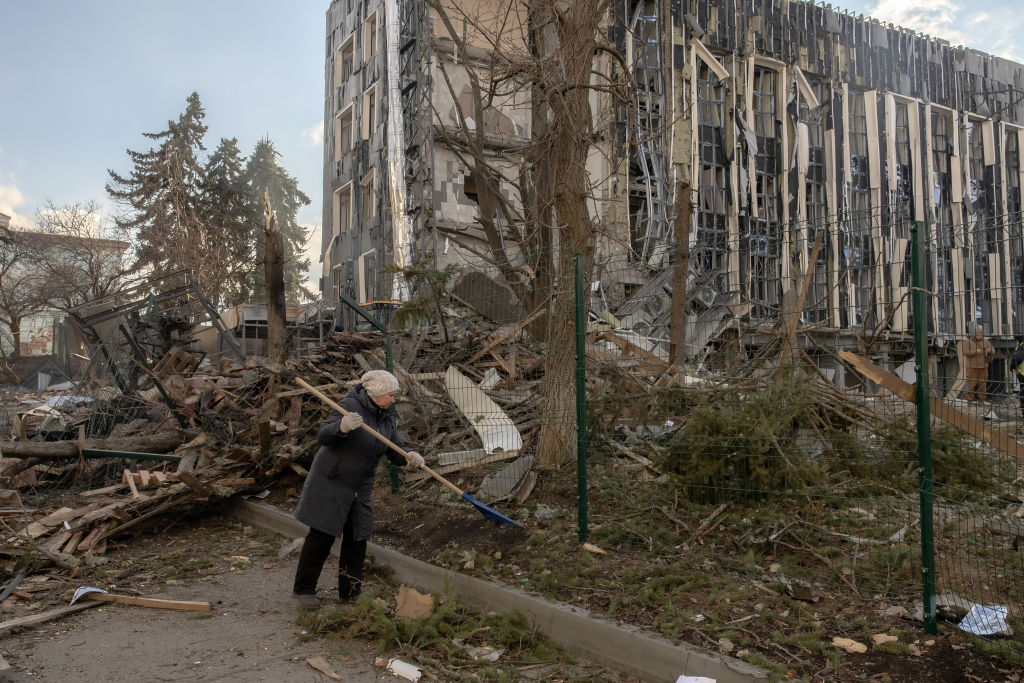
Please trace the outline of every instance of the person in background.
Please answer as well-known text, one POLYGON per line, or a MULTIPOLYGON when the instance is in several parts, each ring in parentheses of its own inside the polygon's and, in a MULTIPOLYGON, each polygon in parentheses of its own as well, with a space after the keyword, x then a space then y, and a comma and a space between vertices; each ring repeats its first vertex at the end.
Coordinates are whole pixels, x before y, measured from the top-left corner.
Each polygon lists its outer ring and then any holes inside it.
POLYGON ((1017 382, 1017 390, 1018 398, 1021 408, 1021 414, 1024 418, 1024 336, 1018 336, 1016 339, 1017 345, 1012 356, 1010 365, 1014 376, 1017 382))
POLYGON ((964 395, 965 399, 969 401, 986 401, 986 395, 988 372, 988 366, 995 354, 994 348, 988 340, 984 338, 981 326, 976 326, 972 337, 960 341, 960 354, 965 364, 966 389, 964 395))
POLYGON ((425 460, 415 451, 409 452, 409 461, 360 426, 369 426, 403 449, 394 418, 389 410, 395 401, 400 384, 389 371, 373 370, 363 375, 359 383, 350 389, 339 405, 351 414, 344 415, 333 409, 319 428, 317 438, 320 446, 306 479, 294 517, 309 527, 300 554, 292 591, 302 607, 314 610, 320 606, 316 591, 320 574, 335 538, 341 537, 339 559, 338 590, 341 601, 352 600, 360 594, 367 543, 373 529, 373 508, 372 493, 375 469, 384 454, 395 465, 423 466, 425 460))

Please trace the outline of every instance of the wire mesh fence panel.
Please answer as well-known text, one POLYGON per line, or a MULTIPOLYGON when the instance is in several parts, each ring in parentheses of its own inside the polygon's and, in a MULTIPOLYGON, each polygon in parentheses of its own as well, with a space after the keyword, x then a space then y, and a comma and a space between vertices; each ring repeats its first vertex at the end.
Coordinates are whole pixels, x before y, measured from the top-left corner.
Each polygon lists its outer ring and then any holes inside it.
MULTIPOLYGON (((984 198, 984 181, 979 181, 976 200, 969 209, 966 223, 931 226, 927 233, 929 279, 928 283, 929 393, 932 402, 931 447, 934 457, 936 587, 940 602, 959 617, 973 609, 972 621, 986 607, 994 608, 998 625, 977 631, 981 635, 1021 633, 1022 609, 1020 588, 1024 575, 1018 539, 1024 530, 1022 522, 1021 460, 1024 450, 1020 437, 1024 407, 1019 367, 1024 361, 1022 303, 1024 299, 1020 213, 999 216, 984 198)), ((1024 653, 1019 637, 984 643, 984 648, 1024 653)))
MULTIPOLYGON (((648 531, 634 529, 634 542, 651 544, 656 531, 669 555, 702 543, 730 546, 735 561, 752 552, 747 579, 760 578, 765 568, 773 566, 784 590, 797 593, 818 590, 909 602, 920 591, 919 552, 914 542, 918 511, 913 405, 877 388, 845 363, 839 353, 852 351, 866 358, 884 355, 886 369, 901 369, 913 356, 913 335, 908 326, 909 255, 901 241, 906 227, 892 211, 824 218, 816 223, 775 224, 769 240, 761 223, 738 221, 725 241, 699 229, 691 242, 684 291, 675 291, 672 268, 653 274, 628 254, 609 256, 596 267, 602 273, 600 298, 592 301, 588 371, 592 408, 588 426, 592 456, 620 459, 653 482, 646 486, 660 497, 658 509, 689 520, 684 526, 659 513, 648 531), (907 258, 886 254, 876 237, 886 229, 907 258), (672 325, 685 324, 685 332, 673 346, 672 325)), ((622 542, 621 524, 597 529, 595 539, 622 542)), ((649 506, 649 496, 635 496, 635 502, 623 501, 626 516, 649 506)), ((603 514, 595 501, 593 515, 603 514)))

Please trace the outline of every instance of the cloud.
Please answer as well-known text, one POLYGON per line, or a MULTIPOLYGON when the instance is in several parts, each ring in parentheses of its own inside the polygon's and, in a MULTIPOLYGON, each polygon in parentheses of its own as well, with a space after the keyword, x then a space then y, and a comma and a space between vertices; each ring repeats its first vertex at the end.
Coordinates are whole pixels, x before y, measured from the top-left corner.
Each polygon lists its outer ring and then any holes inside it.
POLYGON ((878 0, 866 8, 872 17, 939 38, 948 40, 955 45, 963 45, 1018 62, 1024 52, 1024 43, 1020 40, 1022 22, 1019 18, 1011 16, 1001 16, 997 19, 985 11, 968 9, 969 5, 946 0, 878 0))
POLYGON ((305 224, 302 226, 306 231, 307 239, 303 252, 303 257, 310 259, 310 268, 304 275, 305 279, 304 284, 315 294, 319 294, 319 280, 321 276, 322 266, 320 259, 321 227, 318 225, 311 225, 305 224))
POLYGON ((12 224, 25 222, 25 218, 17 214, 16 207, 24 203, 25 199, 21 191, 15 185, 0 185, 0 212, 11 216, 11 220, 12 224))
POLYGON ((317 146, 322 145, 324 136, 324 122, 322 120, 312 126, 303 130, 302 135, 305 140, 312 146, 317 146))

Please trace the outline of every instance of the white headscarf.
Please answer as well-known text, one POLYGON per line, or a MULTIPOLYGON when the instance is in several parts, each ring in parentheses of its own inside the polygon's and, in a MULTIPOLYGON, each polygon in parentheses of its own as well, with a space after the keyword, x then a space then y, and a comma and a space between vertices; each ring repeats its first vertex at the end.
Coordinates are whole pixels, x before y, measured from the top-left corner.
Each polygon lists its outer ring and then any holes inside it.
POLYGON ((372 370, 365 373, 361 378, 361 382, 370 397, 375 397, 394 392, 399 390, 399 383, 393 374, 385 370, 372 370))

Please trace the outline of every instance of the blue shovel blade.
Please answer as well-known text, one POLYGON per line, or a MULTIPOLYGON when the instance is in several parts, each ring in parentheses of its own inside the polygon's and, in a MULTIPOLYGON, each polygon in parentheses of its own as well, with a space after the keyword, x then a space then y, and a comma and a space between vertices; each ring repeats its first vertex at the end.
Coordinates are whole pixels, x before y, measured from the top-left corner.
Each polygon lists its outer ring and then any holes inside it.
POLYGON ((469 502, 477 508, 486 519, 493 521, 520 528, 525 529, 523 525, 505 516, 488 506, 478 501, 467 493, 462 493, 462 498, 469 502))

